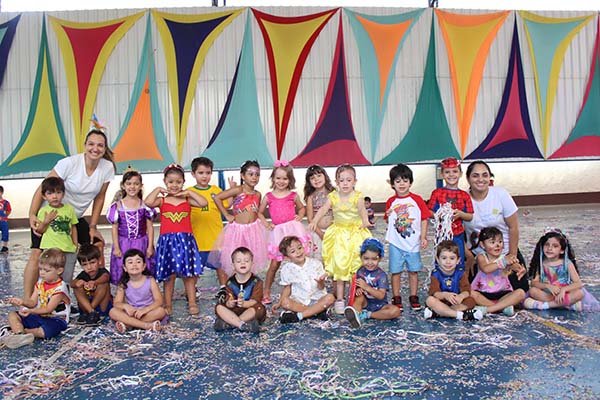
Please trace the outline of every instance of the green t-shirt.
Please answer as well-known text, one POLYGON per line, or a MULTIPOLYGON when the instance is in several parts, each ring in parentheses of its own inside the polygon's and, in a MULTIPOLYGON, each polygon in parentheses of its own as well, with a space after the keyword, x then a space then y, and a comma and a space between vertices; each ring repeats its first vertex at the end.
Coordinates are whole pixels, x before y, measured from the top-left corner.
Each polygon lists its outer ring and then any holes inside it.
POLYGON ((56 208, 46 205, 39 210, 37 216, 42 222, 45 218, 45 216, 53 210, 56 210, 58 213, 56 217, 50 224, 42 236, 40 247, 43 250, 51 248, 58 248, 63 251, 73 253, 76 251, 76 246, 73 242, 71 234, 71 228, 78 223, 78 219, 72 206, 64 203, 61 208, 56 208))

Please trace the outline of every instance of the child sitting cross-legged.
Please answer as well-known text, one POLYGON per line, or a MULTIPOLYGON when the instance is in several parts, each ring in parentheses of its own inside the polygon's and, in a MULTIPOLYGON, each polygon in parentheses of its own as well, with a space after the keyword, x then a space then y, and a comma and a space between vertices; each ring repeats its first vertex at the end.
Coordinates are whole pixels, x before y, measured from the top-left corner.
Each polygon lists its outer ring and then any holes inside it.
POLYGON ((114 300, 114 304, 109 313, 110 317, 115 323, 116 331, 123 334, 130 328, 140 329, 157 332, 162 329, 161 322, 167 314, 163 304, 163 297, 156 281, 148 270, 145 257, 145 252, 133 248, 126 251, 123 256, 123 272, 114 300))
POLYGON ((384 246, 380 241, 374 238, 368 238, 361 245, 360 252, 362 267, 357 271, 356 278, 356 290, 353 305, 346 307, 344 313, 353 328, 359 328, 365 320, 372 318, 379 320, 389 320, 394 319, 400 316, 402 311, 394 305, 388 304, 387 295, 389 288, 389 283, 387 275, 379 266, 380 261, 384 255, 384 246))
POLYGON ((238 247, 231 254, 232 265, 234 269, 234 273, 228 280, 226 286, 227 293, 224 302, 217 304, 215 308, 216 317, 214 328, 216 332, 220 332, 236 328, 242 331, 258 333, 260 329, 259 324, 263 322, 266 318, 266 311, 261 301, 263 294, 263 285, 262 280, 252 273, 254 263, 252 251, 245 247, 238 247))
POLYGON ((39 260, 39 279, 30 298, 24 299, 11 297, 5 300, 10 304, 21 307, 19 311, 9 312, 8 319, 13 335, 9 335, 2 338, 2 343, 10 348, 17 348, 32 343, 35 338, 48 339, 59 335, 61 331, 66 330, 70 314, 70 300, 68 286, 61 278, 66 262, 66 256, 59 248, 45 249, 39 260))
POLYGON ((426 301, 427 306, 424 311, 424 318, 427 319, 440 316, 444 317, 455 318, 461 320, 480 320, 484 317, 482 311, 474 309, 476 304, 475 299, 470 296, 470 285, 468 279, 468 275, 464 269, 457 268, 461 260, 458 246, 453 240, 445 240, 438 244, 436 252, 436 266, 431 275, 431 280, 429 290, 429 296, 426 301))
POLYGON ((109 284, 110 274, 106 269, 100 266, 101 253, 98 246, 91 244, 82 244, 77 253, 77 259, 83 269, 71 283, 72 288, 78 303, 80 314, 77 320, 78 324, 92 325, 97 325, 102 316, 107 316, 110 307, 111 297, 109 284))
POLYGON ((274 306, 274 311, 280 306, 283 310, 280 316, 280 323, 293 323, 314 316, 322 320, 328 320, 327 311, 335 302, 335 298, 332 294, 328 294, 325 289, 325 280, 328 276, 320 261, 306 256, 304 246, 298 237, 292 236, 287 236, 280 241, 279 250, 285 257, 281 267, 280 278, 280 283, 283 288, 279 304, 274 306))

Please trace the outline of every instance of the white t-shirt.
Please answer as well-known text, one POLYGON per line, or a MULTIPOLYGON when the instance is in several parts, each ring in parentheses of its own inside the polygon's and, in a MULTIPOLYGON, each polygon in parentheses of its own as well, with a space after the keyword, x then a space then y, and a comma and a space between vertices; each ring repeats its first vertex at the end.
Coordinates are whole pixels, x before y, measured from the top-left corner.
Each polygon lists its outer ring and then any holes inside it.
MULTIPOLYGON (((504 189, 500 187, 491 186, 485 199, 478 201, 472 198, 474 212, 472 221, 463 221, 466 234, 467 244, 471 245, 470 239, 473 234, 478 236, 482 228, 489 227, 496 227, 502 232, 504 244, 503 254, 507 254, 509 250, 509 229, 505 219, 517 212, 518 208, 510 194, 504 189)), ((472 249, 473 253, 477 255, 483 252, 482 248, 478 246, 472 249)))
POLYGON ((305 305, 309 305, 312 302, 320 299, 327 294, 325 288, 319 290, 316 279, 326 273, 321 262, 313 258, 307 257, 303 266, 300 266, 287 260, 282 263, 280 274, 280 285, 283 286, 291 285, 291 293, 290 298, 305 305))
POLYGON ((386 211, 388 211, 388 226, 385 239, 397 248, 406 252, 415 253, 420 251, 421 235, 421 223, 431 215, 431 212, 424 201, 420 196, 411 192, 403 197, 395 195, 389 198, 386 203, 386 211))
POLYGON ((63 202, 69 204, 73 207, 78 218, 81 218, 87 209, 99 192, 104 183, 113 181, 114 176, 114 168, 112 163, 105 159, 101 159, 97 167, 91 176, 87 176, 84 155, 85 154, 81 153, 59 160, 53 169, 65 182, 65 196, 63 202))

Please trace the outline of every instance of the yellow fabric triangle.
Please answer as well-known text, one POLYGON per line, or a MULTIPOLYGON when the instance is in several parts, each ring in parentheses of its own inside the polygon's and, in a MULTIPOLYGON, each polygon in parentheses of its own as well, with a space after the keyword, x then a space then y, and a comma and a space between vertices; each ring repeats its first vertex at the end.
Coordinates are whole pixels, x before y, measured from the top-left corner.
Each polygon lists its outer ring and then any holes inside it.
POLYGON ((263 21, 266 30, 272 46, 276 75, 279 118, 278 125, 278 131, 282 131, 282 122, 285 108, 295 70, 302 52, 310 38, 317 30, 331 15, 326 13, 325 15, 307 21, 289 24, 274 23, 269 21, 263 21))
POLYGON ((9 166, 35 156, 43 154, 58 154, 66 156, 59 131, 54 114, 54 105, 52 101, 51 94, 50 85, 48 77, 47 59, 44 54, 42 74, 42 78, 40 83, 39 96, 34 119, 26 141, 11 161, 9 166))
POLYGON ((463 155, 466 147, 469 131, 486 60, 492 43, 498 31, 509 14, 508 11, 489 14, 473 15, 454 14, 435 9, 440 22, 440 26, 447 48, 455 100, 456 113, 459 124, 459 133, 461 145, 461 155, 463 155))
POLYGON ((83 141, 90 125, 85 122, 91 119, 100 82, 110 55, 117 44, 125 34, 144 13, 143 11, 133 15, 114 20, 95 23, 82 23, 63 20, 49 16, 48 18, 55 32, 61 51, 67 79, 75 139, 78 153, 83 151, 83 141), (86 30, 102 29, 111 26, 117 27, 110 35, 102 46, 92 70, 90 76, 78 76, 76 58, 69 33, 74 36, 74 32, 79 32, 85 35, 86 30), (88 82, 87 87, 80 87, 80 79, 88 82), (85 99, 80 99, 80 93, 85 93, 85 99))

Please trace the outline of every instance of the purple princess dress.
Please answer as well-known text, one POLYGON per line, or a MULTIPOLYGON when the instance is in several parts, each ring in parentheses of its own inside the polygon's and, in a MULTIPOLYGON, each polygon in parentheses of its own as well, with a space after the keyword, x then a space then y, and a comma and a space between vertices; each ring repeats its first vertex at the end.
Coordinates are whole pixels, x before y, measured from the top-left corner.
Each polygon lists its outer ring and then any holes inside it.
MULTIPOLYGON (((122 256, 117 258, 114 254, 114 244, 111 252, 110 271, 111 279, 111 283, 118 284, 122 276, 123 266, 122 255, 128 250, 134 248, 146 253, 149 243, 147 232, 147 220, 152 220, 157 215, 154 209, 148 208, 140 199, 140 206, 135 209, 126 208, 122 201, 115 202, 110 207, 107 214, 107 218, 110 223, 118 225, 118 241, 122 256)), ((146 259, 147 269, 154 274, 154 256, 146 259)))

